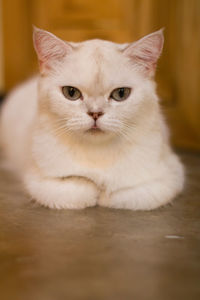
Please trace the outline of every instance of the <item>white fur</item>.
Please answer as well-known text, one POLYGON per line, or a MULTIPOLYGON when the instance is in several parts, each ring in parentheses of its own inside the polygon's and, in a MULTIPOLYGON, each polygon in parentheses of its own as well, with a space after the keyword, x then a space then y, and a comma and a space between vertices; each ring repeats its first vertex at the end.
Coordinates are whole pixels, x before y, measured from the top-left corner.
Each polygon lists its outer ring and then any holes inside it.
MULTIPOLYGON (((46 33, 45 46, 34 44, 40 60, 41 76, 36 77, 24 83, 13 91, 8 97, 3 107, 1 117, 1 143, 11 164, 21 176, 26 188, 31 196, 41 204, 53 208, 82 208, 98 204, 103 206, 138 210, 153 209, 170 202, 183 188, 184 174, 182 165, 177 157, 171 150, 168 140, 168 131, 159 108, 158 98, 155 91, 155 84, 152 78, 155 60, 148 60, 148 68, 144 71, 136 61, 129 55, 130 47, 100 40, 94 40, 78 43, 65 44, 68 50, 63 58, 63 50, 59 52, 59 44, 63 49, 63 41, 55 38, 54 49, 57 53, 49 54, 48 37, 51 43, 54 36, 42 30, 43 37, 46 33), (117 102, 108 98, 113 89, 124 86, 133 88, 128 99, 122 102, 117 102), (83 100, 69 101, 62 94, 61 87, 67 85, 77 87, 82 92, 83 100), (104 115, 99 118, 97 123, 104 133, 92 133, 87 131, 93 124, 93 119, 86 113, 89 111, 103 111, 104 115), (46 48, 48 56, 44 56, 46 48)), ((157 59, 161 52, 156 51, 157 59)))

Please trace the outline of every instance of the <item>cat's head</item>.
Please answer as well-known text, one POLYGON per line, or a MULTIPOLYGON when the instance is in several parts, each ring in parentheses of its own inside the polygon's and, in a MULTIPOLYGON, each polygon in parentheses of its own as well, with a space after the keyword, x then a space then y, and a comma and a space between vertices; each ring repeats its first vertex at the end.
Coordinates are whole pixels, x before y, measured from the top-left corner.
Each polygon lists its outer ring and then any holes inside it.
POLYGON ((35 28, 33 36, 35 49, 37 53, 40 67, 40 100, 47 111, 55 116, 57 124, 62 127, 62 133, 66 132, 92 140, 117 137, 127 137, 136 125, 142 113, 150 114, 153 103, 157 101, 153 79, 155 72, 157 61, 161 53, 164 39, 162 30, 153 33, 131 44, 117 44, 112 42, 100 40, 91 40, 79 43, 66 42, 58 38, 49 32, 35 28))

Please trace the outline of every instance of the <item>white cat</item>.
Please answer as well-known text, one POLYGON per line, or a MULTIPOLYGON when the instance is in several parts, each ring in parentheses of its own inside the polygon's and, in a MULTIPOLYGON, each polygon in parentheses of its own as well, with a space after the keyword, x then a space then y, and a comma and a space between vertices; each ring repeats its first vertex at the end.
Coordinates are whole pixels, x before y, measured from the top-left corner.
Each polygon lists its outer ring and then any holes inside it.
POLYGON ((139 210, 148 210, 156 208, 169 202, 182 190, 184 181, 184 174, 182 165, 177 157, 171 150, 168 140, 168 131, 160 111, 158 100, 155 89, 154 75, 157 61, 161 53, 164 41, 162 30, 153 33, 131 44, 118 44, 101 40, 91 40, 79 43, 68 43, 46 31, 34 28, 34 45, 38 56, 40 67, 40 75, 23 84, 10 93, 2 109, 1 120, 1 142, 9 160, 21 176, 25 186, 31 197, 43 205, 52 208, 69 208, 78 209, 98 205, 109 207, 139 210))

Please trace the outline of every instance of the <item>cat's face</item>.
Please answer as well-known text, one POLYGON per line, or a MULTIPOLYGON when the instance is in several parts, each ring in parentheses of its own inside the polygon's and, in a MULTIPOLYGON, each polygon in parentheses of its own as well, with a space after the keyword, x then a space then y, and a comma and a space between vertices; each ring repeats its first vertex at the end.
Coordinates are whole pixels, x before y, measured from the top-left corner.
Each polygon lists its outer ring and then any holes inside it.
POLYGON ((161 52, 163 43, 163 38, 162 31, 157 32, 144 38, 133 44, 117 44, 110 42, 99 40, 93 40, 80 43, 66 43, 47 32, 42 30, 36 29, 34 33, 34 42, 40 63, 41 77, 41 101, 46 102, 46 109, 55 115, 59 125, 63 128, 61 131, 79 135, 88 138, 93 139, 117 136, 121 136, 128 137, 127 133, 136 125, 136 121, 141 110, 145 103, 155 98, 154 86, 152 82, 152 78, 154 74, 156 62, 161 52))

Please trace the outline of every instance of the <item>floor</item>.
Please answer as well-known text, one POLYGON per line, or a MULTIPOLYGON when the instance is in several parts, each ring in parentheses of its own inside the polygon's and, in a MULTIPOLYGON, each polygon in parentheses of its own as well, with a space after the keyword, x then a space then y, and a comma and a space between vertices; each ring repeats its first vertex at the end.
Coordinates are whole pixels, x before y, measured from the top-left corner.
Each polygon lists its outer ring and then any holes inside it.
POLYGON ((4 170, 0 170, 0 300, 7 300, 121 300, 138 299, 159 300, 172 299, 191 300, 200 299, 200 154, 181 153, 182 159, 187 167, 187 185, 183 194, 173 204, 151 212, 137 212, 98 208, 92 208, 81 211, 56 211, 43 208, 29 202, 20 185, 14 177, 4 170))

